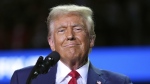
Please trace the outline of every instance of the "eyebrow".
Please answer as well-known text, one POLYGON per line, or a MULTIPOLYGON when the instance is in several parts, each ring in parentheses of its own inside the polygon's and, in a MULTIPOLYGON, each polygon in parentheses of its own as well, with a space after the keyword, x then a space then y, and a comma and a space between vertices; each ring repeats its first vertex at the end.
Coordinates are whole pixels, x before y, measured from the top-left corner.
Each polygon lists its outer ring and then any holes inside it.
POLYGON ((78 27, 79 26, 84 28, 84 25, 80 24, 74 24, 73 27, 78 27))
MULTIPOLYGON (((73 27, 79 27, 77 26, 82 27, 84 28, 84 25, 80 24, 74 24, 70 26, 73 27)), ((65 25, 61 25, 56 28, 57 29, 64 28, 68 27, 65 25)))

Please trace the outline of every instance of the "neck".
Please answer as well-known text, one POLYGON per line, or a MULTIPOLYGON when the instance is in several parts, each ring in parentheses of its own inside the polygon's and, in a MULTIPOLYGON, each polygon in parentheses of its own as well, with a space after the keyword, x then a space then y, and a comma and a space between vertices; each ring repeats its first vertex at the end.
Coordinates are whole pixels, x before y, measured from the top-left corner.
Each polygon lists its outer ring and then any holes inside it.
POLYGON ((77 70, 78 69, 87 63, 88 59, 87 57, 86 59, 82 60, 73 60, 65 61, 61 60, 62 62, 72 70, 77 70))

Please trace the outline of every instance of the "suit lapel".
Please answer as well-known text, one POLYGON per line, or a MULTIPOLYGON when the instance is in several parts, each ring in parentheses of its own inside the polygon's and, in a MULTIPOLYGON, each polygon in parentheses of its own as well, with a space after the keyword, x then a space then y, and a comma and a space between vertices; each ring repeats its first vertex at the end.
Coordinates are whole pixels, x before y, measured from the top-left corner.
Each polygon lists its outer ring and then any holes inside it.
POLYGON ((43 74, 39 75, 36 79, 35 77, 35 80, 33 80, 32 84, 55 84, 56 74, 57 68, 57 64, 50 68, 50 70, 47 74, 43 74))
POLYGON ((97 69, 93 66, 92 65, 90 62, 89 68, 87 82, 87 84, 99 84, 99 83, 96 82, 100 81, 101 83, 100 84, 105 84, 105 83, 107 79, 104 75, 103 77, 103 73, 98 69, 97 69))

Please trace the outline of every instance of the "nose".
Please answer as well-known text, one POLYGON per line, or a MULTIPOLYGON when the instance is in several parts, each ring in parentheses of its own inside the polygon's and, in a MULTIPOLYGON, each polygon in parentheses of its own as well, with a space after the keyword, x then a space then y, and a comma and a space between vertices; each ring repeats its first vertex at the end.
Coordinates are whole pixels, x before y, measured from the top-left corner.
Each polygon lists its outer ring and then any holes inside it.
POLYGON ((67 40, 74 40, 75 38, 74 37, 74 33, 72 29, 73 28, 68 28, 66 34, 67 40))

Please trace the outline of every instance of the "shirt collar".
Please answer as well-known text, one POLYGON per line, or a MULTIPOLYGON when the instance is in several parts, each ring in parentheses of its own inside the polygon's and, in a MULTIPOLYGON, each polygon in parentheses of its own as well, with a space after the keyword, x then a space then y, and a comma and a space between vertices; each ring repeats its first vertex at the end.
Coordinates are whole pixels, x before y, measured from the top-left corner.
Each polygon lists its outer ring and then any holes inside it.
POLYGON ((77 71, 80 75, 82 79, 83 77, 83 81, 84 79, 86 83, 87 79, 88 72, 89 64, 89 59, 88 62, 84 65, 75 71, 77 71))
MULTIPOLYGON (((58 63, 56 77, 56 81, 60 83, 62 81, 67 77, 68 73, 72 72, 71 71, 66 65, 59 60, 58 63)), ((84 65, 78 69, 76 70, 80 75, 83 80, 87 81, 87 77, 89 65, 89 59, 88 62, 84 65)))
POLYGON ((65 79, 68 74, 71 70, 63 63, 59 60, 58 63, 56 77, 56 81, 59 83, 65 79))

